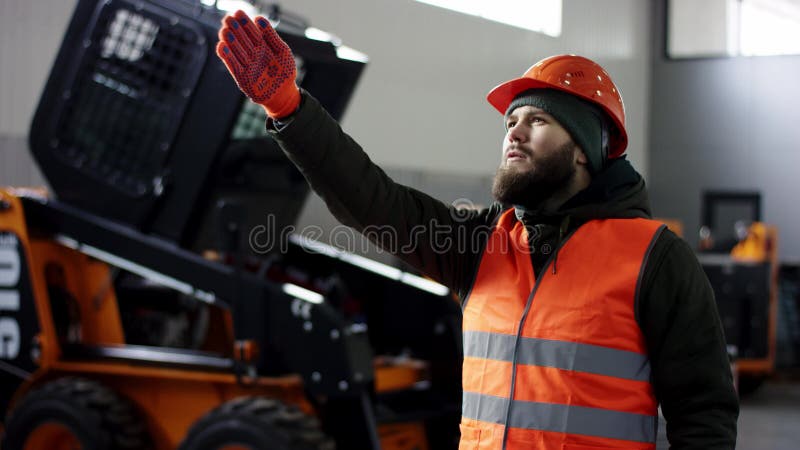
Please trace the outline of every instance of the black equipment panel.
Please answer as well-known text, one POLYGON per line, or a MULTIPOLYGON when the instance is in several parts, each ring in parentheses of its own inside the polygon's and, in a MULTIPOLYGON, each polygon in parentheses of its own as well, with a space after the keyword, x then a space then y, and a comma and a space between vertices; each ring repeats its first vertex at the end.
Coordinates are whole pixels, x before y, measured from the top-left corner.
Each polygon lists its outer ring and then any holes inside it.
POLYGON ((769 324, 769 299, 770 265, 766 263, 756 263, 752 264, 728 262, 707 262, 701 259, 704 270, 713 288, 728 345, 737 345, 739 358, 766 358, 768 354, 769 324))
MULTIPOLYGON (((179 137, 182 121, 194 95, 207 84, 204 70, 213 55, 210 51, 213 29, 176 11, 148 2, 82 0, 78 4, 32 123, 30 143, 34 155, 56 194, 62 201, 102 213, 107 217, 138 226, 144 223, 156 200, 163 192, 170 156, 183 145, 179 137)), ((235 89, 219 91, 220 102, 232 110, 237 101, 235 89)), ((213 11, 206 9, 204 13, 209 16, 213 11)))
MULTIPOLYGON (((31 125, 30 142, 32 152, 59 201, 172 240, 185 248, 196 247, 202 227, 198 222, 216 220, 208 215, 217 200, 254 196, 259 220, 265 214, 279 214, 284 223, 293 223, 309 191, 305 186, 299 186, 282 153, 279 158, 246 158, 253 152, 226 158, 227 153, 241 147, 238 141, 269 140, 264 130, 264 113, 244 98, 215 52, 217 33, 223 13, 199 2, 183 0, 79 0, 31 125), (231 180, 250 181, 239 169, 270 170, 270 165, 293 178, 287 185, 280 176, 266 186, 243 183, 233 186, 231 180)), ((277 30, 290 45, 296 57, 300 85, 316 96, 335 118, 341 118, 365 63, 338 57, 334 44, 311 39, 279 23, 277 30)), ((273 153, 269 143, 260 143, 267 153, 273 153)))

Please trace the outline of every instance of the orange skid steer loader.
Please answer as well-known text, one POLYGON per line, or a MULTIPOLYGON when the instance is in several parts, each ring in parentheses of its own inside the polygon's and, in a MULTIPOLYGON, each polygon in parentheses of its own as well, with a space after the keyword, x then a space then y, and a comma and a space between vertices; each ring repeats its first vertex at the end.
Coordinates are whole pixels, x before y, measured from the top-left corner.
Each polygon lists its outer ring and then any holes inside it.
MULTIPOLYGON (((243 98, 213 51, 222 12, 195 0, 79 0, 30 129, 30 148, 51 189, 0 188, 0 446, 3 450, 104 449, 303 449, 451 449, 457 446, 460 409, 460 310, 445 287, 414 275, 289 233, 310 190, 305 181, 264 131, 262 111, 243 98)), ((336 43, 305 38, 305 21, 274 8, 268 14, 295 53, 300 85, 318 97, 335 118, 341 117, 366 60, 341 56, 336 43)))

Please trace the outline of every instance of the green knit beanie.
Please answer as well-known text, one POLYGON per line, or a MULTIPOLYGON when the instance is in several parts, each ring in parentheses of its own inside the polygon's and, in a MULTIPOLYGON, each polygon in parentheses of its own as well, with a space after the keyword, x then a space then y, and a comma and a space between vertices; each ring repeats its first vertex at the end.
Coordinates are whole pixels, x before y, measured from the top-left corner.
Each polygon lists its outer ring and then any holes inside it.
POLYGON ((516 96, 509 106, 505 114, 506 120, 512 111, 521 106, 533 106, 543 110, 555 118, 565 129, 569 133, 573 140, 583 151, 589 162, 589 171, 593 174, 601 171, 605 163, 605 157, 602 148, 602 111, 593 105, 580 99, 573 95, 558 90, 542 88, 544 89, 531 89, 523 92, 516 96))

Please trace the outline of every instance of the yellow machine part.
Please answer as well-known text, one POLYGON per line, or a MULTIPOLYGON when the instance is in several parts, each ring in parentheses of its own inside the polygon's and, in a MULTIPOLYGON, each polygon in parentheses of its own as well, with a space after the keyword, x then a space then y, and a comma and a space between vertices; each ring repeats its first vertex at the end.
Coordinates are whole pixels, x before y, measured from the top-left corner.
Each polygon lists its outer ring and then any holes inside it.
POLYGON ((747 236, 734 247, 730 254, 732 259, 745 263, 770 263, 770 275, 768 323, 768 354, 766 358, 742 358, 737 361, 738 372, 743 375, 766 376, 774 372, 775 364, 777 330, 778 286, 778 231, 776 226, 754 221, 747 230, 747 236))

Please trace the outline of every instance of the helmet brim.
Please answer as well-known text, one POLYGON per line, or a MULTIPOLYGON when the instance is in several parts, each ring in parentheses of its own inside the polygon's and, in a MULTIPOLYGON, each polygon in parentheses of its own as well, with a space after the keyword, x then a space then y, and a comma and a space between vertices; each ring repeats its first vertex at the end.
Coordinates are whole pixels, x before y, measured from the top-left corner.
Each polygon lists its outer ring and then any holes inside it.
MULTIPOLYGON (((520 77, 501 84, 492 89, 487 96, 487 100, 501 115, 505 115, 506 112, 511 103, 516 96, 530 89, 542 88, 559 90, 589 101, 594 101, 561 86, 543 81, 525 77, 520 77)), ((597 105, 606 112, 614 125, 615 129, 611 139, 611 148, 609 154, 609 158, 615 158, 620 156, 625 152, 628 142, 628 137, 623 124, 621 124, 613 113, 604 105, 599 104, 597 105)))
POLYGON ((521 93, 530 89, 543 88, 558 88, 550 84, 529 78, 522 77, 514 79, 501 84, 492 89, 487 96, 487 100, 501 115, 505 115, 508 108, 515 97, 521 93))

